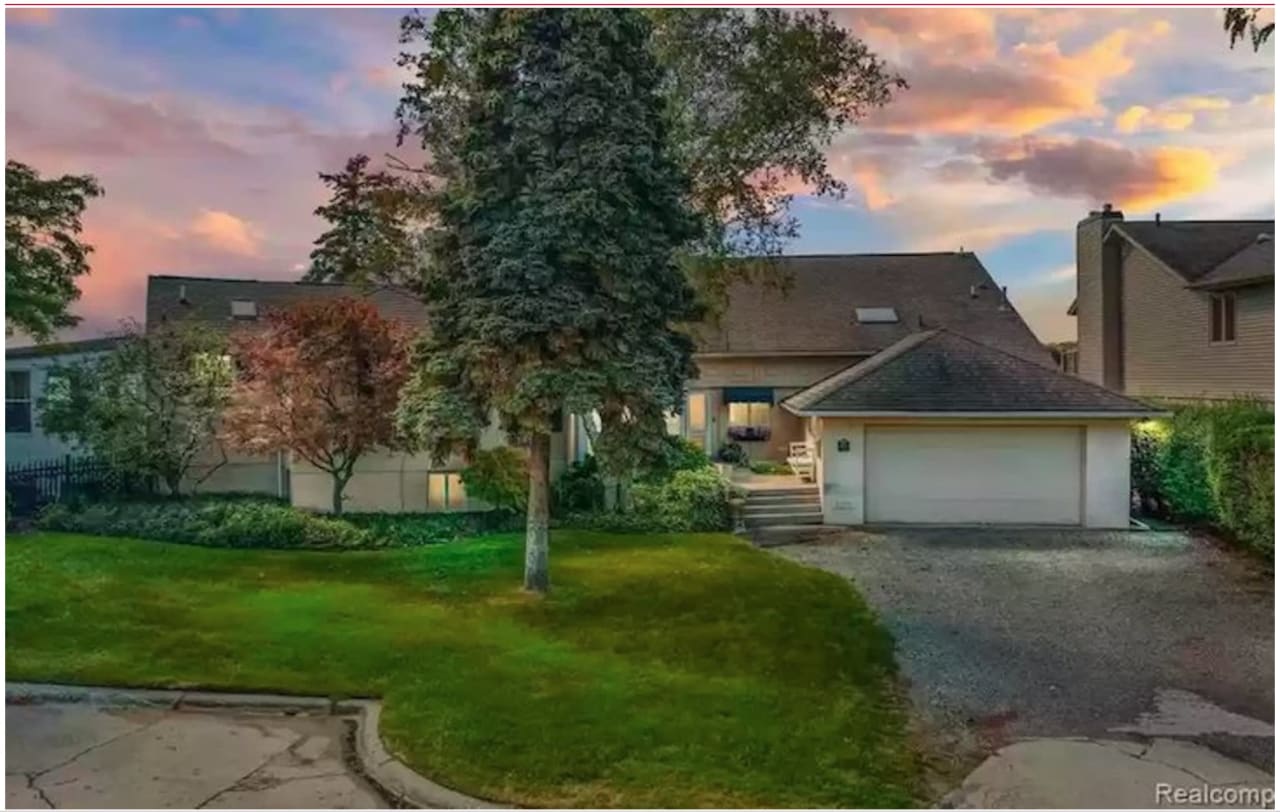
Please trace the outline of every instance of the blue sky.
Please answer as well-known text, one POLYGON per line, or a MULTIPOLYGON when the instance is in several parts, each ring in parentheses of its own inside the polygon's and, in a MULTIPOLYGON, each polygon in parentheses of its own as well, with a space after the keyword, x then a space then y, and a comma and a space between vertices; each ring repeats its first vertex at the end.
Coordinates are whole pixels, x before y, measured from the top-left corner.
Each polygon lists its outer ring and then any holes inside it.
MULTIPOLYGON (((843 9, 837 17, 906 77, 912 87, 831 145, 830 164, 850 188, 844 200, 813 199, 798 187, 795 208, 803 228, 790 252, 975 250, 1043 340, 1071 339, 1075 327, 1064 312, 1074 293, 1073 227, 1085 212, 1108 200, 1136 217, 1273 217, 1274 47, 1228 49, 1214 9, 956 9, 843 9)), ((70 10, 7 10, 7 155, 50 173, 93 172, 108 190, 86 216, 88 238, 98 248, 77 309, 86 319, 74 335, 96 335, 141 314, 145 277, 153 272, 296 279, 322 226, 310 213, 326 196, 315 174, 338 168, 349 154, 395 152, 393 112, 402 75, 395 64, 399 10, 70 10)))

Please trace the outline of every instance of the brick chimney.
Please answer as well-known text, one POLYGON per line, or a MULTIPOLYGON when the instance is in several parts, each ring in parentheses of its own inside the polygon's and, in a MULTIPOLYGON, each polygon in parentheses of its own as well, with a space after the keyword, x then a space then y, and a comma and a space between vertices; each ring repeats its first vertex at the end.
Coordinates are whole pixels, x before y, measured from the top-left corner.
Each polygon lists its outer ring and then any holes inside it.
POLYGON ((1123 221, 1123 213, 1107 203, 1100 210, 1092 211, 1077 224, 1076 242, 1077 287, 1076 296, 1079 376, 1090 381, 1118 389, 1122 388, 1122 372, 1120 368, 1120 298, 1119 255, 1114 246, 1105 246, 1103 240, 1107 231, 1114 223, 1123 221))

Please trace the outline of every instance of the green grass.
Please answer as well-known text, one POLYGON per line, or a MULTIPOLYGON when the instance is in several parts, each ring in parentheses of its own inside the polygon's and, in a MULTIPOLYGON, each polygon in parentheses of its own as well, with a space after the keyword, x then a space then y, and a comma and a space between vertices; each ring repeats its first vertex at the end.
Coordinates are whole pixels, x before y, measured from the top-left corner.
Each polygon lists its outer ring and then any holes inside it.
POLYGON ((765 554, 724 535, 616 536, 558 530, 552 540, 553 593, 541 600, 518 590, 522 540, 510 534, 427 548, 335 553, 209 549, 154 542, 45 533, 9 537, 7 545, 7 679, 18 680, 384 697, 383 738, 408 764, 448 786, 494 800, 536 806, 901 806, 915 803, 916 769, 893 679, 892 642, 863 602, 843 580, 765 554))

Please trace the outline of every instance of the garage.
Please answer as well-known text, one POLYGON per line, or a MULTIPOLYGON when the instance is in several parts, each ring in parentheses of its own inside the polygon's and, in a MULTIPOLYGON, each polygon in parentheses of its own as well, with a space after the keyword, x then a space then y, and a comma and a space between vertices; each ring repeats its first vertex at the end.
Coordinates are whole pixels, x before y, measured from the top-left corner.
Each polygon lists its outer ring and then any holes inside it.
POLYGON ((1073 525, 1081 522, 1081 493, 1082 431, 1081 427, 867 426, 865 437, 865 514, 867 523, 1005 523, 1073 525))
POLYGON ((873 356, 784 399, 781 406, 806 420, 806 432, 814 457, 824 523, 836 525, 893 524, 1006 524, 1123 528, 1129 525, 1130 421, 1162 415, 1161 411, 1028 358, 1017 357, 942 328, 911 334, 873 356))

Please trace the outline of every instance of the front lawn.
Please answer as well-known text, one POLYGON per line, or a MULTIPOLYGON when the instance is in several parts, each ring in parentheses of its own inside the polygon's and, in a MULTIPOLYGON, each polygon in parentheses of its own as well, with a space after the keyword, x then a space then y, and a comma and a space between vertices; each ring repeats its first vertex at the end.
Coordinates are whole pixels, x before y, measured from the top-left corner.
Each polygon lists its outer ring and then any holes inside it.
POLYGON ((156 542, 41 533, 7 539, 7 679, 18 680, 384 697, 383 737, 411 766, 449 786, 495 800, 534 806, 900 806, 914 803, 915 770, 892 680, 892 643, 863 602, 842 579, 769 556, 727 535, 623 536, 557 530, 552 539, 553 594, 538 600, 518 591, 523 540, 510 534, 427 548, 335 553, 208 549, 156 542))

